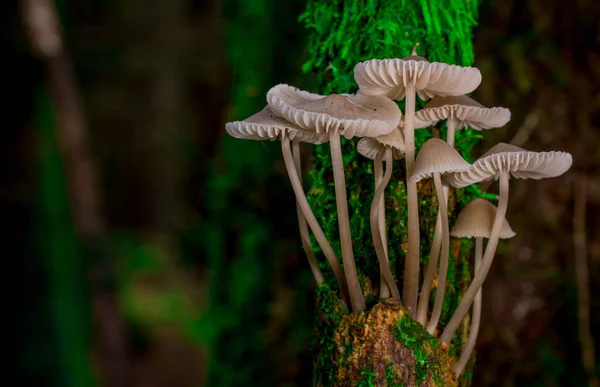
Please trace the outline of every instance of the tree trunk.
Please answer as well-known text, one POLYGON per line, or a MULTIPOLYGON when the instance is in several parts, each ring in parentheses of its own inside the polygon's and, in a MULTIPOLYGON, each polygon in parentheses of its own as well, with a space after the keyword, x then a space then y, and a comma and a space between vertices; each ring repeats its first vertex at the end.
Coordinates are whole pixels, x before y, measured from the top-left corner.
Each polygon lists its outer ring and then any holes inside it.
MULTIPOLYGON (((398 385, 407 386, 466 386, 470 384, 470 365, 461 379, 455 382, 452 369, 468 333, 468 317, 449 347, 442 344, 436 337, 428 334, 422 326, 408 316, 400 304, 390 301, 378 302, 379 269, 372 242, 369 226, 369 202, 374 193, 372 164, 357 153, 355 140, 343 142, 344 159, 350 218, 356 263, 368 307, 365 313, 349 314, 341 307, 335 295, 333 277, 329 271, 329 283, 319 290, 315 350, 314 384, 326 386, 398 385)), ((317 73, 321 93, 347 93, 356 91, 352 70, 357 62, 374 58, 401 58, 409 55, 416 43, 420 43, 418 53, 429 60, 469 66, 473 63, 472 30, 477 18, 477 2, 466 0, 443 1, 439 0, 388 1, 378 0, 344 0, 336 2, 309 1, 306 12, 300 17, 312 32, 309 47, 310 57, 302 69, 317 73)), ((397 280, 401 284, 406 247, 407 231, 405 172, 401 163, 397 163, 386 196, 389 254, 397 280)), ((309 199, 317 217, 329 238, 337 248, 337 223, 328 147, 318 147, 315 153, 315 167, 309 199)), ((472 244, 466 241, 452 240, 445 301, 440 326, 445 325, 457 305, 460 295, 470 281, 472 244)), ((421 242, 421 274, 426 267, 437 216, 437 202, 431 182, 419 183, 421 242)), ((450 220, 456 215, 463 204, 482 194, 476 188, 470 187, 456 193, 451 191, 448 206, 450 220)), ((456 148, 468 160, 471 147, 481 138, 469 130, 457 132, 456 148)), ((445 135, 445 126, 431 130, 417 130, 415 135, 417 150, 429 137, 445 135)), ((436 296, 433 290, 431 300, 436 296)))

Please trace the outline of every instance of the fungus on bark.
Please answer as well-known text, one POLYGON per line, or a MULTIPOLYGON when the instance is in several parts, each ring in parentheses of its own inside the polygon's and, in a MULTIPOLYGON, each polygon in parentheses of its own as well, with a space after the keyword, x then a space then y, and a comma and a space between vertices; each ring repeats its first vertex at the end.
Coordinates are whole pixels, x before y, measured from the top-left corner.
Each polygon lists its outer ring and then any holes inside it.
MULTIPOLYGON (((435 124, 439 121, 445 119, 447 127, 446 141, 453 148, 455 143, 455 131, 471 126, 473 129, 480 130, 504 126, 510 119, 510 113, 508 109, 499 107, 487 108, 471 98, 464 95, 457 96, 436 96, 421 109, 415 113, 415 128, 424 128, 435 124)), ((429 288, 424 285, 418 302, 417 313, 417 319, 421 324, 425 324, 427 306, 429 302, 429 288)), ((441 219, 438 214, 430 256, 435 256, 439 254, 441 242, 441 219)), ((449 190, 448 186, 444 184, 444 197, 447 203, 449 190)), ((424 275, 428 282, 432 279, 432 274, 428 265, 428 275, 424 275)), ((437 262, 437 256, 433 259, 437 262)))
POLYGON ((318 243, 333 271, 339 287, 342 300, 348 304, 349 300, 344 272, 334 251, 321 228, 312 211, 302 188, 300 162, 300 151, 299 146, 300 142, 307 142, 315 144, 320 144, 328 141, 328 135, 307 131, 274 115, 270 108, 266 106, 263 110, 241 121, 230 122, 226 124, 226 130, 233 138, 256 140, 281 140, 283 157, 296 198, 298 218, 302 244, 310 265, 314 278, 318 284, 323 283, 323 276, 320 270, 311 245, 306 224, 310 227, 318 243))
POLYGON ((473 163, 468 170, 449 175, 447 181, 452 186, 460 188, 492 178, 499 179, 500 191, 499 202, 491 234, 482 260, 482 264, 468 288, 459 305, 446 326, 440 338, 444 343, 449 343, 463 318, 467 314, 475 296, 481 287, 490 269, 497 246, 507 208, 509 192, 509 177, 524 179, 540 179, 560 176, 572 166, 572 157, 570 153, 560 151, 540 152, 528 151, 515 146, 503 143, 499 143, 473 163))
POLYGON ((380 281, 380 298, 388 298, 391 293, 392 298, 400 299, 400 294, 389 265, 389 261, 387 245, 387 229, 385 221, 385 210, 384 191, 389 182, 393 168, 393 160, 398 160, 404 157, 405 146, 402 129, 398 127, 388 134, 383 136, 362 138, 357 145, 357 149, 360 154, 374 161, 374 167, 375 191, 373 200, 370 211, 370 224, 374 244, 380 267, 381 276, 380 281), (386 166, 385 175, 383 172, 383 161, 385 158, 386 166))
MULTIPOLYGON (((409 179, 415 183, 428 178, 433 178, 438 200, 438 212, 441 216, 442 232, 442 248, 436 296, 430 320, 426 329, 431 335, 435 330, 441 314, 444 296, 449 254, 449 235, 448 216, 441 177, 444 174, 464 171, 472 167, 456 150, 443 140, 436 138, 431 138, 423 145, 417 156, 413 173, 409 179)), ((430 258, 423 285, 421 297, 423 301, 420 306, 423 305, 422 310, 417 310, 417 314, 427 314, 429 293, 437 266, 437 254, 430 258)))
POLYGON ((370 95, 384 95, 396 100, 406 99, 405 108, 405 126, 404 130, 406 147, 406 165, 408 208, 408 249, 405 262, 403 292, 402 297, 411 317, 415 317, 417 308, 420 247, 418 201, 416 183, 410 181, 409 177, 413 172, 413 167, 415 160, 414 125, 415 103, 415 94, 424 100, 437 95, 459 95, 471 92, 481 83, 481 73, 477 68, 465 67, 436 62, 432 63, 417 55, 415 46, 411 56, 401 59, 375 59, 358 63, 354 69, 354 76, 361 92, 370 95))
POLYGON ((281 84, 274 87, 267 93, 267 102, 274 113, 308 131, 328 134, 330 146, 335 189, 338 220, 343 265, 353 312, 365 311, 366 305, 356 270, 353 253, 348 211, 344 171, 341 149, 340 134, 349 139, 355 136, 367 137, 374 137, 386 134, 390 132, 399 125, 401 117, 401 111, 393 101, 384 96, 366 96, 360 93, 353 95, 333 95, 324 96, 303 91, 288 85, 281 84))
MULTIPOLYGON (((474 271, 476 273, 482 262, 483 248, 483 238, 489 239, 491 234, 497 209, 493 204, 486 200, 481 198, 477 198, 467 204, 459 214, 450 234, 457 238, 475 238, 475 252, 474 271)), ((481 316, 482 298, 482 291, 480 288, 475 297, 473 305, 471 324, 467 341, 463 348, 458 361, 454 368, 456 380, 461 375, 475 347, 479 330, 481 316)), ((499 236, 500 239, 509 239, 516 235, 505 218, 499 236)))

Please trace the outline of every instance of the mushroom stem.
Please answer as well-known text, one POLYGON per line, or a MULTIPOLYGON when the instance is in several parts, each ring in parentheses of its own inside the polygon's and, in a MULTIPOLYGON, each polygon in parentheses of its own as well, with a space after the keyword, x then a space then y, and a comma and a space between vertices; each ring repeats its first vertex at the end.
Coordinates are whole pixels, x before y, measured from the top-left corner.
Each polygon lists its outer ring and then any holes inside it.
MULTIPOLYGON (((475 296, 472 313, 471 328, 470 326, 469 336, 466 344, 454 369, 456 380, 461 375, 475 347, 480 326, 482 299, 482 290, 480 289, 475 296)), ((483 250, 483 237, 476 237, 475 262, 475 273, 481 265, 483 250)))
POLYGON ((436 190, 436 194, 438 198, 438 214, 441 214, 442 236, 442 242, 440 266, 435 300, 431 318, 427 326, 427 330, 431 335, 435 330, 440 318, 443 304, 448 263, 449 249, 449 235, 448 216, 441 178, 439 173, 434 173, 433 177, 436 190))
POLYGON ((387 255, 384 248, 384 243, 378 219, 379 209, 379 204, 384 196, 385 188, 389 182, 392 174, 392 157, 391 150, 387 149, 386 152, 386 169, 384 177, 377 187, 370 211, 370 224, 375 248, 379 263, 381 275, 383 276, 382 283, 386 282, 393 298, 400 299, 400 294, 389 266, 387 255))
POLYGON ((337 258, 334 251, 317 221, 311 209, 306 197, 294 163, 293 157, 291 152, 290 141, 289 137, 285 136, 281 139, 282 147, 282 151, 286 168, 296 197, 297 202, 308 224, 324 254, 331 266, 338 283, 342 300, 348 305, 350 305, 350 301, 346 285, 345 275, 337 258))
POLYGON ((408 206, 408 247, 406 257, 404 270, 403 297, 406 307, 410 316, 414 318, 416 315, 418 291, 419 269, 419 254, 420 246, 419 225, 418 202, 417 185, 409 179, 414 168, 415 156, 414 129, 415 97, 415 85, 406 86, 405 128, 404 129, 406 149, 405 155, 406 167, 406 179, 408 206))
MULTIPOLYGON (((323 275, 318 265, 311 243, 308 229, 308 225, 299 204, 296 198, 296 205, 297 215, 302 246, 309 263, 312 272, 316 282, 320 286, 324 281, 323 275)), ((300 143, 297 141, 292 141, 291 143, 294 162, 300 184, 302 184, 302 173, 301 162, 300 143)))
POLYGON ((477 293, 481 288, 491 266, 498 242, 503 223, 505 219, 509 194, 509 172, 504 172, 500 174, 500 193, 498 207, 496 213, 492 230, 485 251, 481 266, 477 271, 473 280, 460 303, 444 330, 440 338, 441 341, 449 343, 456 330, 467 313, 477 293))
POLYGON ((438 208, 438 212, 435 230, 427 268, 425 274, 421 291, 418 302, 417 315, 417 321, 424 326, 426 322, 429 303, 429 299, 431 292, 433 280, 437 271, 442 238, 442 231, 441 214, 438 208))
POLYGON ((353 312, 365 311, 366 307, 364 298, 358 277, 355 265, 352 247, 347 200, 343 161, 341 151, 341 146, 339 128, 335 128, 330 136, 330 146, 336 198, 336 202, 343 266, 346 277, 351 304, 353 312))
MULTIPOLYGON (((370 224, 376 221, 378 222, 380 234, 383 241, 385 255, 387 258, 387 247, 385 227, 385 212, 383 196, 378 205, 378 210, 375 220, 373 213, 371 213, 370 224)), ((377 190, 383 178, 383 163, 382 156, 378 155, 374 160, 374 169, 375 189, 377 190)), ((380 299, 389 298, 390 294, 390 290, 385 279, 383 271, 380 272, 380 299)), ((374 244, 377 237, 374 229, 372 226, 372 233, 374 244)), ((374 200, 372 205, 376 204, 374 200)), ((375 193, 374 198, 375 200, 375 193)))
POLYGON ((457 119, 453 117, 451 117, 447 120, 446 124, 447 128, 447 138, 446 142, 452 147, 454 147, 455 141, 455 135, 456 127, 457 129, 459 123, 457 119))

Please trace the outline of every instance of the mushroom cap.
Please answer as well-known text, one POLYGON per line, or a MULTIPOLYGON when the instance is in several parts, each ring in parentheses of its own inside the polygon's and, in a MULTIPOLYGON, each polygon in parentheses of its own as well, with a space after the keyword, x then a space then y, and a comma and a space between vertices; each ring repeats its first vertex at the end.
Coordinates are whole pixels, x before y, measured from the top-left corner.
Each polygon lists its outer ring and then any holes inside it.
POLYGON ((425 107, 415 113, 415 128, 422 128, 430 126, 441 120, 453 118, 460 122, 456 130, 460 130, 470 125, 473 129, 480 130, 501 127, 507 124, 511 116, 509 109, 498 107, 487 108, 476 101, 465 95, 457 96, 434 97, 425 107))
POLYGON ((471 92, 477 88, 481 82, 481 72, 475 67, 464 67, 436 62, 431 63, 420 57, 411 56, 403 59, 374 59, 358 63, 354 69, 355 80, 359 86, 360 91, 368 95, 384 95, 396 100, 402 100, 405 96, 407 86, 414 85, 417 93, 421 99, 425 100, 436 95, 459 95, 471 92))
POLYGON ((286 134, 290 139, 305 142, 316 144, 326 143, 330 138, 326 133, 320 134, 313 132, 307 131, 279 117, 272 112, 268 106, 257 113, 241 121, 228 122, 225 127, 228 134, 235 138, 255 140, 269 140, 273 141, 281 138, 286 134))
POLYGON ((357 149, 360 154, 370 159, 375 159, 379 156, 383 156, 383 154, 387 148, 391 148, 392 152, 392 158, 396 160, 403 158, 405 153, 405 146, 403 130, 399 127, 388 134, 376 137, 365 137, 360 140, 357 145, 357 149))
POLYGON ((497 178, 502 172, 508 172, 513 178, 530 179, 540 179, 560 176, 568 170, 572 164, 572 157, 570 153, 561 151, 539 152, 530 151, 505 143, 499 143, 492 148, 472 164, 470 168, 465 171, 452 174, 446 177, 447 183, 457 188, 460 188, 492 178, 497 178))
POLYGON ((402 113, 395 102, 385 96, 367 96, 361 93, 354 95, 342 95, 334 94, 326 96, 310 93, 285 84, 281 84, 271 88, 267 94, 267 102, 274 113, 306 130, 318 133, 327 133, 332 130, 339 129, 341 135, 349 139, 355 136, 367 137, 373 137, 387 134, 399 125, 402 113))
POLYGON ((471 166, 455 149, 439 138, 431 138, 420 149, 416 159, 413 172, 410 179, 414 182, 418 182, 423 179, 430 178, 433 174, 438 173, 442 174, 463 171, 471 167, 471 166))
MULTIPOLYGON (((497 208, 490 202, 481 198, 477 198, 467 204, 459 214, 457 219, 449 235, 459 238, 489 238, 492 230, 497 208)), ((499 236, 502 239, 508 239, 514 237, 516 234, 511 228, 507 220, 505 218, 499 236)))

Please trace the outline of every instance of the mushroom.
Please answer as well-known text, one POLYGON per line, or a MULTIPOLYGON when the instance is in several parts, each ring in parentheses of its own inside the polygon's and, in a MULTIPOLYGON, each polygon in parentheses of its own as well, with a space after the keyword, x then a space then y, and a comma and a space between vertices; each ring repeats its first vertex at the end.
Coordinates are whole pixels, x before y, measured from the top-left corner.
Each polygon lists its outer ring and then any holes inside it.
POLYGON ((469 97, 464 95, 457 96, 435 97, 422 109, 415 113, 415 128, 422 128, 430 126, 443 119, 447 120, 447 143, 454 147, 455 140, 455 131, 465 128, 469 126, 476 130, 480 130, 501 127, 507 124, 510 119, 510 112, 508 109, 499 107, 487 108, 469 97))
MULTIPOLYGON (((455 139, 455 131, 471 126, 473 129, 480 130, 504 126, 510 119, 510 113, 508 109, 499 107, 487 108, 464 94, 459 96, 436 96, 422 109, 415 113, 415 128, 422 128, 428 127, 443 119, 447 119, 447 133, 446 140, 450 146, 454 147, 455 139)), ((417 310, 417 321, 424 325, 426 318, 430 287, 424 287, 421 292, 424 297, 419 298, 417 310)), ((431 255, 439 254, 441 239, 441 220, 438 214, 431 251, 431 255)), ((428 284, 434 276, 435 267, 428 266, 425 278, 428 284)), ((444 183, 444 195, 447 205, 448 195, 448 186, 444 183)))
MULTIPOLYGON (((478 198, 468 203, 458 216, 450 235, 459 238, 475 238, 475 257, 474 268, 475 273, 481 265, 483 250, 483 238, 489 238, 492 230, 493 224, 497 209, 493 204, 481 198, 478 198)), ((482 291, 480 288, 474 299, 471 324, 469 332, 469 336, 454 370, 456 378, 460 376, 464 369, 474 349, 477 339, 480 324, 482 296, 482 291)), ((499 238, 504 239, 512 238, 515 234, 506 220, 504 220, 500 233, 499 238)))
POLYGON ((450 175, 446 181, 451 185, 460 188, 492 178, 500 179, 500 189, 499 202, 492 230, 483 258, 482 263, 456 310, 440 336, 440 340, 448 344, 460 323, 467 313, 478 291, 481 287, 491 266, 506 213, 509 193, 509 177, 524 179, 528 178, 537 179, 556 177, 566 172, 572 166, 572 157, 570 153, 560 151, 540 152, 528 151, 515 146, 503 143, 499 143, 472 164, 468 170, 450 175))
POLYGON ((323 282, 323 277, 312 249, 306 225, 308 223, 318 243, 331 266, 338 283, 342 299, 348 306, 349 300, 344 273, 334 251, 317 221, 311 209, 303 190, 301 179, 299 142, 307 142, 318 144, 328 141, 328 135, 306 131, 291 123, 284 120, 273 114, 270 108, 266 108, 242 121, 230 122, 226 124, 226 131, 233 137, 242 139, 261 140, 274 140, 281 139, 284 160, 296 198, 299 225, 303 247, 309 261, 310 266, 316 281, 319 284, 323 282))
MULTIPOLYGON (((431 318, 426 330, 433 335, 441 314, 445 289, 449 252, 449 235, 448 216, 441 177, 442 174, 460 172, 468 169, 472 166, 453 148, 443 140, 436 138, 431 138, 423 145, 418 154, 413 173, 409 180, 415 183, 427 178, 433 178, 438 200, 438 214, 441 214, 442 236, 442 249, 437 290, 431 318)), ((422 300, 421 305, 427 314, 428 301, 433 277, 437 263, 437 254, 430 256, 427 273, 431 275, 431 279, 425 277, 421 295, 422 300), (430 266, 434 270, 429 270, 430 266)), ((416 315, 422 314, 423 310, 418 310, 416 315)))
POLYGON ((405 126, 404 130, 406 146, 406 165, 408 209, 408 248, 404 271, 403 299, 411 317, 415 317, 416 313, 418 293, 420 239, 419 232, 418 198, 416 184, 409 179, 413 172, 413 165, 415 161, 414 125, 415 103, 415 93, 424 100, 435 95, 459 95, 471 92, 481 83, 481 74, 478 69, 470 67, 463 67, 436 62, 432 63, 417 55, 415 46, 411 56, 401 59, 375 59, 358 63, 354 69, 354 76, 361 92, 370 95, 385 95, 396 100, 403 100, 406 96, 405 111, 405 126))
POLYGON ((340 134, 349 139, 355 136, 367 137, 374 137, 386 134, 390 132, 399 125, 401 117, 401 111, 393 101, 383 96, 369 97, 359 93, 355 95, 338 95, 334 94, 326 96, 319 95, 300 90, 288 85, 283 84, 273 87, 267 94, 267 102, 274 113, 308 131, 328 134, 331 153, 336 198, 336 202, 344 271, 345 271, 352 308, 354 312, 364 311, 366 307, 355 265, 350 231, 344 171, 341 149, 340 134))
POLYGON ((402 130, 398 127, 389 134, 377 137, 366 137, 361 139, 357 145, 357 149, 360 154, 374 161, 374 169, 375 185, 376 189, 370 211, 370 224, 376 253, 379 261, 381 274, 380 285, 380 298, 388 298, 391 292, 392 297, 400 299, 399 291, 389 266, 389 262, 387 246, 387 233, 385 219, 385 214, 384 191, 391 177, 393 166, 393 159, 397 160, 403 158, 404 154, 404 142, 402 130), (385 176, 383 173, 383 158, 386 162, 386 167, 385 176))

